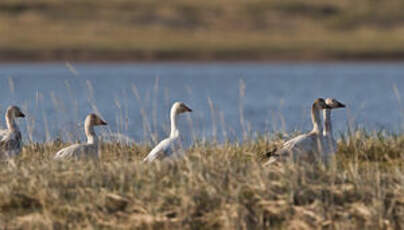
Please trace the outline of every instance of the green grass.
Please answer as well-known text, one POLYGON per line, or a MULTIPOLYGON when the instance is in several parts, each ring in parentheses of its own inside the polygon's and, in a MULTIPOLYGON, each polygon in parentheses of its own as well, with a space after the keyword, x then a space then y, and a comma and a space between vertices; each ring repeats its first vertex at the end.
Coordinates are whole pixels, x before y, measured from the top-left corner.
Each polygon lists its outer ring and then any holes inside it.
POLYGON ((151 147, 144 145, 124 146, 112 143, 102 145, 102 158, 98 161, 72 161, 56 162, 51 159, 52 155, 65 144, 59 142, 27 145, 22 155, 15 159, 15 167, 2 163, 0 167, 0 228, 43 229, 61 228, 118 229, 258 229, 266 228, 277 229, 311 229, 315 228, 338 229, 401 229, 404 224, 404 179, 403 175, 404 136, 368 134, 359 131, 341 138, 336 161, 329 168, 311 164, 283 164, 266 168, 262 167, 264 152, 283 142, 276 138, 261 137, 254 140, 247 140, 240 144, 234 143, 219 144, 198 142, 188 150, 187 157, 174 163, 141 164, 141 160, 151 147))
POLYGON ((198 60, 222 59, 229 60, 252 59, 350 59, 402 58, 404 53, 403 37, 404 33, 404 18, 400 9, 404 7, 403 1, 395 0, 382 1, 366 0, 353 1, 307 0, 255 0, 193 1, 177 0, 166 2, 151 0, 119 0, 115 1, 99 0, 73 0, 68 2, 49 0, 26 1, 22 0, 5 0, 0 3, 0 42, 0 56, 2 60, 24 59, 29 60, 169 60, 173 59, 198 60))

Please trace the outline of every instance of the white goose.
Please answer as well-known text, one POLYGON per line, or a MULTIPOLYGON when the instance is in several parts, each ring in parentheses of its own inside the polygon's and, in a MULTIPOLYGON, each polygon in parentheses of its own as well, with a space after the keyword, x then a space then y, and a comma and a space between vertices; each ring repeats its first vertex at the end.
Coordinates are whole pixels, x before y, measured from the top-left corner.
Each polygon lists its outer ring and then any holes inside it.
POLYGON ((9 106, 6 113, 5 118, 7 126, 7 130, 0 130, 0 158, 8 158, 17 155, 21 152, 22 148, 22 138, 21 133, 14 119, 20 117, 25 117, 24 113, 22 113, 19 107, 15 106, 9 106))
POLYGON ((278 160, 278 158, 283 158, 292 156, 294 160, 298 157, 310 157, 314 154, 321 153, 322 149, 323 135, 323 128, 321 123, 320 112, 323 109, 331 108, 328 106, 323 98, 318 98, 313 102, 311 110, 311 116, 313 125, 313 129, 308 133, 300 135, 284 143, 282 148, 278 150, 275 150, 266 155, 270 155, 270 159, 263 165, 266 166, 278 160))
POLYGON ((77 158, 82 157, 92 157, 99 158, 98 149, 98 139, 96 135, 94 130, 94 126, 103 125, 107 125, 107 123, 95 114, 89 114, 86 118, 84 123, 85 133, 87 137, 87 143, 79 144, 74 144, 62 149, 56 153, 54 159, 63 159, 75 157, 77 158))
POLYGON ((182 102, 177 102, 173 104, 173 105, 170 111, 170 117, 171 127, 170 136, 162 141, 156 146, 151 151, 144 159, 143 162, 151 162, 157 159, 160 159, 172 157, 179 155, 179 148, 178 144, 179 138, 179 131, 177 127, 177 119, 179 114, 187 112, 191 112, 193 111, 182 102))
POLYGON ((335 99, 331 98, 328 98, 325 100, 326 104, 331 108, 323 110, 324 128, 323 134, 324 138, 324 149, 323 154, 324 152, 324 159, 327 163, 330 157, 330 156, 334 155, 337 149, 337 144, 333 136, 332 127, 331 110, 334 109, 341 108, 345 108, 346 106, 340 102, 335 99))

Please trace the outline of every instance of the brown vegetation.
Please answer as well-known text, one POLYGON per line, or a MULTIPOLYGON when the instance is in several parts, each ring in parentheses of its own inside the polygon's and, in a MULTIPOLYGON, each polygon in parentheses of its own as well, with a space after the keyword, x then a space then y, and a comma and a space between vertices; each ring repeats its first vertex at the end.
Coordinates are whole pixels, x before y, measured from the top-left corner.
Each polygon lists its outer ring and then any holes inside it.
POLYGON ((404 181, 403 174, 404 136, 370 135, 359 131, 341 139, 336 162, 328 168, 319 165, 305 164, 287 164, 266 168, 262 167, 263 153, 281 142, 277 139, 259 138, 255 140, 247 140, 240 144, 232 143, 222 144, 196 143, 188 152, 188 157, 173 164, 161 163, 144 165, 140 163, 150 148, 144 145, 124 146, 117 144, 103 144, 101 161, 69 161, 57 162, 50 159, 62 143, 29 144, 24 150, 23 154, 15 160, 15 166, 2 163, 0 167, 0 228, 37 229, 81 228, 130 229, 256 229, 264 228, 279 229, 402 229, 404 224, 404 181))

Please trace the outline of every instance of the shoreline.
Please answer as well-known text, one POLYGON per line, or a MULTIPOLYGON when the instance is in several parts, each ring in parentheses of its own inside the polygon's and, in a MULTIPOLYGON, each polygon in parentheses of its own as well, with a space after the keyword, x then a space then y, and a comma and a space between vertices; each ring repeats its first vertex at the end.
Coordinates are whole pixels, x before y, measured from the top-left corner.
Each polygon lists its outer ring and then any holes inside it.
POLYGON ((142 52, 106 52, 103 54, 96 52, 86 52, 73 54, 68 51, 65 52, 53 52, 47 53, 23 52, 24 53, 15 52, 11 54, 0 54, 0 63, 6 64, 9 63, 45 63, 49 62, 54 63, 60 62, 101 63, 131 63, 136 62, 143 63, 166 62, 168 63, 173 62, 197 63, 222 62, 236 63, 245 62, 264 63, 268 62, 273 63, 288 63, 293 62, 300 63, 321 62, 319 63, 352 62, 404 62, 404 53, 399 52, 388 54, 383 53, 375 54, 344 54, 340 55, 328 54, 282 54, 259 53, 253 54, 252 52, 240 53, 236 55, 232 52, 217 54, 213 52, 209 54, 196 53, 182 53, 174 52, 170 53, 162 52, 157 52, 147 55, 142 52))

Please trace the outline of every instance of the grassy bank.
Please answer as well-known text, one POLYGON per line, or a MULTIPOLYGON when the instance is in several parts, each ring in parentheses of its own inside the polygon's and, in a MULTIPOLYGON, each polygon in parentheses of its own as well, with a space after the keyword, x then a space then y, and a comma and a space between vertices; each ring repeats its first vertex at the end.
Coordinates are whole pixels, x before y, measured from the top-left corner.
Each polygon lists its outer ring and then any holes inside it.
POLYGON ((120 0, 116 1, 98 0, 73 0, 68 2, 51 0, 26 1, 22 0, 2 0, 0 6, 0 59, 4 61, 23 60, 188 60, 297 59, 402 59, 404 55, 404 17, 401 11, 404 6, 404 2, 397 0, 380 1, 368 0, 351 1, 311 0, 307 1, 299 0, 251 0, 195 1, 177 0, 166 2, 154 0, 120 0))
POLYGON ((295 165, 289 164, 265 168, 261 167, 263 159, 262 153, 282 142, 276 138, 262 138, 246 141, 242 144, 230 143, 225 144, 203 143, 195 144, 188 152, 188 157, 173 164, 158 164, 144 165, 139 162, 151 147, 142 145, 126 146, 108 144, 102 145, 102 157, 101 161, 56 162, 49 159, 64 144, 56 143, 28 145, 21 156, 15 160, 15 167, 2 164, 0 168, 0 228, 49 229, 54 228, 135 229, 254 229, 266 227, 273 229, 403 229, 404 221, 404 179, 403 175, 404 137, 378 134, 370 135, 358 131, 341 139, 337 159, 332 167, 326 168, 316 165, 295 165))

